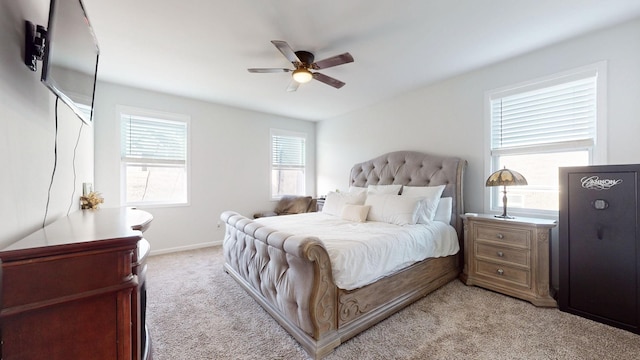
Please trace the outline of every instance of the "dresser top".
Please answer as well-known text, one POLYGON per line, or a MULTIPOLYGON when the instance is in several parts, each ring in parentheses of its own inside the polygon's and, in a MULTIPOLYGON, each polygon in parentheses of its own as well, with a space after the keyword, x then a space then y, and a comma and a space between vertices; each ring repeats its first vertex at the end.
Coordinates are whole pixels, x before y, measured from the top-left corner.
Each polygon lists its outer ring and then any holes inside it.
POLYGON ((134 246, 142 237, 142 232, 153 219, 152 215, 145 211, 131 208, 107 208, 92 210, 80 210, 69 215, 61 218, 46 226, 0 250, 0 257, 3 261, 16 260, 36 256, 46 256, 75 251, 82 251, 90 248, 99 248, 105 246, 130 245, 134 246))
POLYGON ((524 217, 520 217, 520 216, 509 219, 499 218, 492 214, 466 214, 462 216, 465 221, 474 219, 479 220, 486 221, 499 224, 520 224, 532 226, 547 227, 552 228, 556 226, 556 221, 554 220, 536 218, 524 217))

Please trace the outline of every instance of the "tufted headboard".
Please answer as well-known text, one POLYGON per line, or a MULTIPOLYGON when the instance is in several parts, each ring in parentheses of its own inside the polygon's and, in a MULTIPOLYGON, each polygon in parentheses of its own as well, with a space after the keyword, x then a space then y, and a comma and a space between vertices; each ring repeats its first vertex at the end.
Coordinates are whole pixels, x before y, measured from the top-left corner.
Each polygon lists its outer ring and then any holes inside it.
POLYGON ((352 167, 350 175, 350 186, 365 187, 369 185, 376 185, 399 184, 411 186, 428 186, 447 185, 441 197, 453 197, 451 224, 458 232, 458 238, 462 240, 463 226, 461 215, 464 211, 463 194, 463 175, 467 162, 461 158, 451 157, 435 156, 418 152, 408 151, 398 151, 385 154, 365 162, 356 164, 352 167))

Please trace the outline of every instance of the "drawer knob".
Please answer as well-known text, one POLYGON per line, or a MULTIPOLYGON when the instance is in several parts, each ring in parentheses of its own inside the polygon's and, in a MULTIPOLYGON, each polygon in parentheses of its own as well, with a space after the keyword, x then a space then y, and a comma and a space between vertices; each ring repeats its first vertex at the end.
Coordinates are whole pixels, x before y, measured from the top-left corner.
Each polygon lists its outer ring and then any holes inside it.
POLYGON ((504 270, 502 269, 498 269, 497 272, 497 274, 502 276, 503 274, 504 276, 504 270))
POLYGON ((499 239, 503 239, 504 237, 504 235, 500 233, 499 233, 495 236, 499 239))
POLYGON ((502 251, 498 251, 497 254, 498 257, 504 257, 504 253, 502 251))

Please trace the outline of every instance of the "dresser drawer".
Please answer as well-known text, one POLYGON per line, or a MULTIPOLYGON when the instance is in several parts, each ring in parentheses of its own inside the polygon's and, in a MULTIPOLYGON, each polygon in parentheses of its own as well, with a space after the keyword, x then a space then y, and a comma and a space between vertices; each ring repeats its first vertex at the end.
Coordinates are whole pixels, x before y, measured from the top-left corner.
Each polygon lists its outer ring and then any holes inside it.
POLYGON ((502 282, 506 285, 511 284, 515 284, 529 288, 530 286, 530 271, 494 263, 478 260, 476 263, 476 271, 478 275, 486 276, 496 280, 496 282, 502 282))
POLYGON ((476 226, 476 240, 480 241, 484 240, 488 241, 492 241, 528 248, 530 247, 530 231, 523 229, 517 229, 506 227, 486 225, 479 226, 476 226))
POLYGON ((477 258, 487 260, 507 263, 528 268, 530 267, 530 251, 525 249, 518 249, 510 248, 483 243, 476 243, 475 254, 477 258))
POLYGON ((3 309, 35 306, 46 303, 55 303, 65 298, 71 298, 77 295, 100 291, 106 288, 124 286, 132 282, 132 259, 133 249, 117 249, 108 251, 76 252, 63 255, 36 258, 19 261, 15 261, 3 264, 2 305, 3 309))

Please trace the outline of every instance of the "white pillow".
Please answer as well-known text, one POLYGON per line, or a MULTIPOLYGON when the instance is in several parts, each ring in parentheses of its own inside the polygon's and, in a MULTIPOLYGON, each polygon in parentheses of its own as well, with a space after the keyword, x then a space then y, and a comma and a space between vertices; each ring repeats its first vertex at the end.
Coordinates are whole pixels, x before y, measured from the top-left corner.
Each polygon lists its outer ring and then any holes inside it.
POLYGON ((367 189, 366 187, 362 187, 350 186, 348 192, 352 194, 366 193, 367 189))
POLYGON ((403 196, 424 197, 424 199, 421 203, 421 209, 418 214, 417 223, 423 224, 427 224, 434 219, 437 207, 441 196, 445 188, 445 185, 440 185, 436 186, 417 187, 405 186, 403 189, 403 196))
POLYGON ((371 206, 361 205, 354 205, 348 204, 343 207, 341 217, 346 220, 357 222, 365 222, 371 206))
POLYGON ((399 225, 416 224, 418 211, 422 197, 416 197, 387 194, 368 194, 366 199, 365 204, 371 207, 367 216, 367 220, 383 222, 399 225))
POLYGON ((449 224, 451 220, 452 210, 452 197, 441 197, 438 204, 434 218, 434 221, 440 221, 449 224))
POLYGON ((337 216, 341 216, 344 205, 348 204, 363 205, 366 197, 366 193, 354 194, 338 192, 329 192, 326 197, 322 210, 322 212, 328 214, 337 216))
POLYGON ((400 184, 392 184, 390 185, 369 185, 367 188, 367 193, 370 194, 390 194, 397 195, 399 194, 402 187, 402 185, 400 184))

